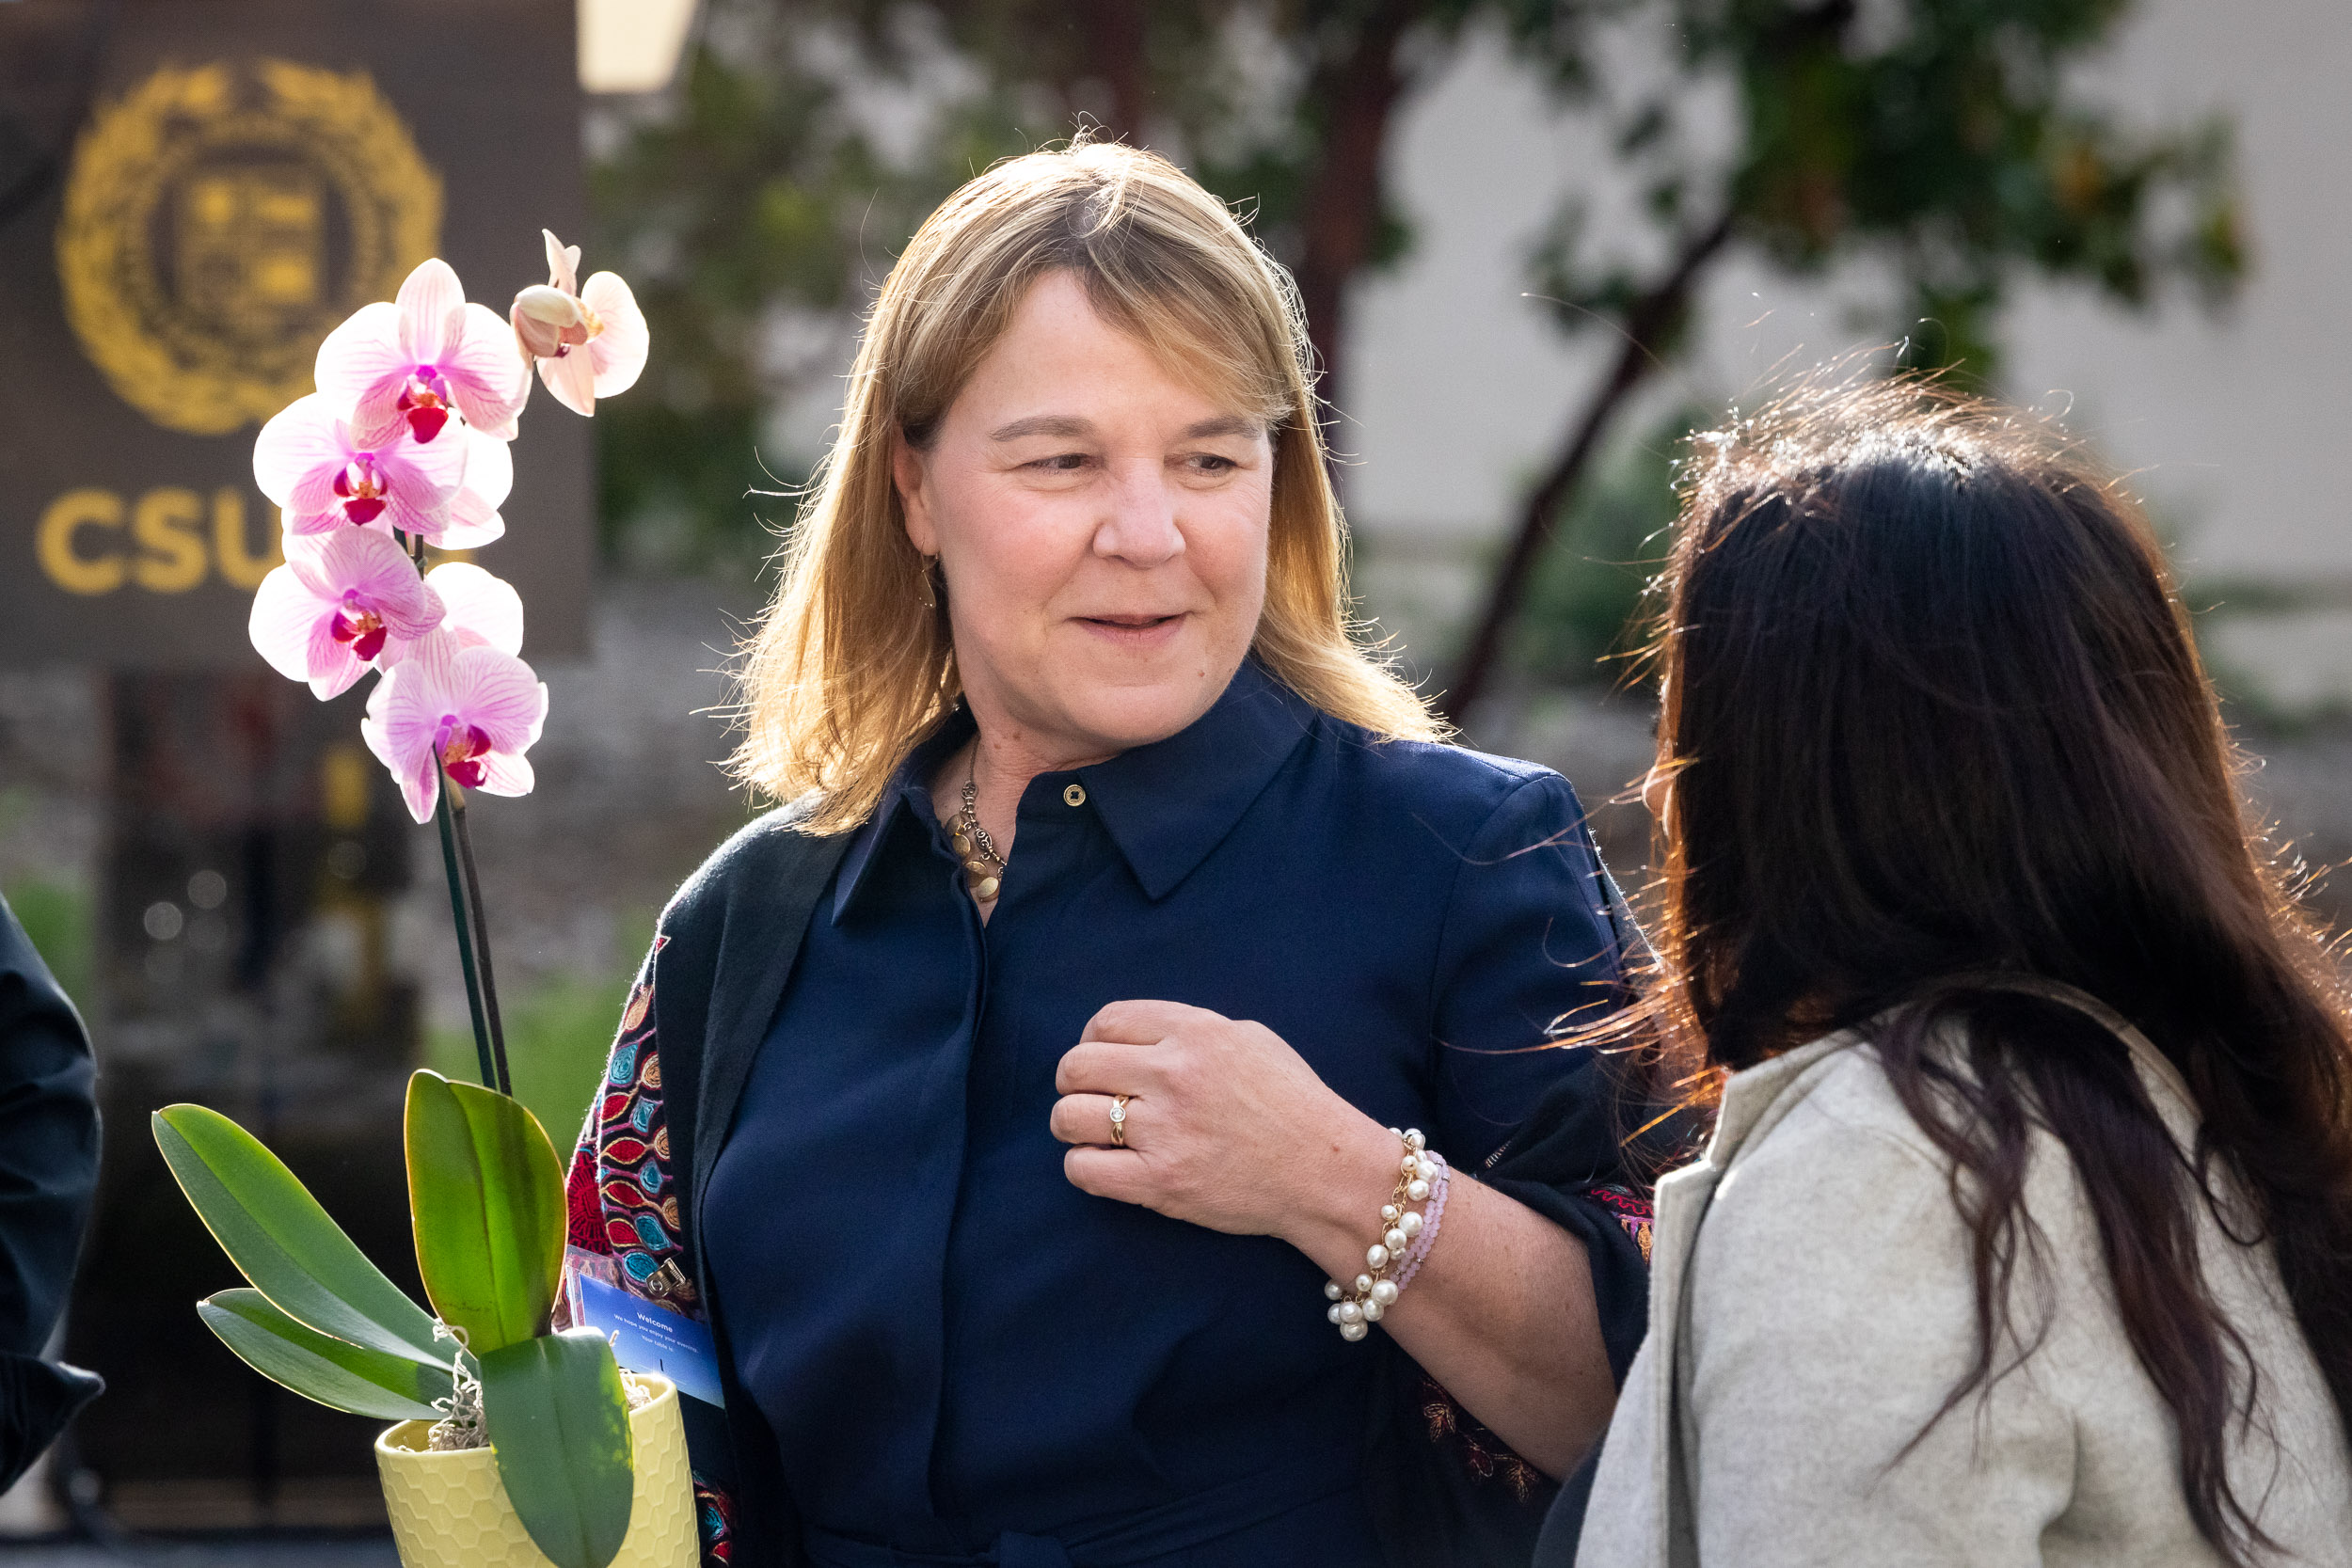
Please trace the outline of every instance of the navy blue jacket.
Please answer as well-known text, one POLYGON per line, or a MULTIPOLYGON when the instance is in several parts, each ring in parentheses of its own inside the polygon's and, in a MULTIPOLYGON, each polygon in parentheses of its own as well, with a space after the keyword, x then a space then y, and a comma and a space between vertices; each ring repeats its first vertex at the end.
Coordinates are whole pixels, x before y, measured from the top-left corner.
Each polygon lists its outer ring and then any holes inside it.
POLYGON ((90 1049, 81 1021, 4 900, 0 900, 0 1490, 5 1490, 52 1442, 76 1411, 103 1386, 92 1373, 43 1362, 40 1357, 65 1306, 90 1209, 98 1164, 99 1134, 90 1049))
POLYGON ((1554 1488, 1481 1429, 1383 1337, 1350 1347, 1327 1325, 1313 1266, 1268 1239, 1225 1237, 1074 1192, 1045 1127, 1054 1063, 1104 1001, 1155 996, 1267 1022, 1344 1096, 1384 1122, 1422 1124, 1456 1164, 1563 1225, 1586 1243, 1611 1359, 1622 1374, 1646 1310, 1639 1185, 1619 1147, 1641 1113, 1593 1053, 1541 1049, 1554 1022, 1614 1006, 1632 931, 1565 782, 1549 770, 1441 746, 1379 741, 1311 707, 1249 662, 1210 714, 1177 737, 1028 785, 1004 900, 984 930, 961 894, 923 781, 970 730, 960 714, 918 751, 865 830, 827 840, 799 834, 787 811, 754 824, 696 874, 666 913, 574 1171, 574 1244, 611 1255, 624 1281, 714 1322, 733 1452, 696 1446, 734 1563, 788 1562, 818 1537, 824 1560, 866 1561, 866 1541, 937 1560, 1134 1562, 1206 1539, 1187 1507, 1261 1507, 1234 1492, 1288 1465, 1306 1488, 1341 1477, 1386 1557, 1417 1562, 1524 1563, 1554 1488), (1103 1365, 1112 1383, 1058 1389, 1048 1366, 1103 1365), (1143 1260, 1121 1283, 1087 1273, 1104 1256, 1143 1260), (948 1269, 977 1287, 943 1297, 948 1269), (770 1175, 796 1156, 798 1180, 770 1175))

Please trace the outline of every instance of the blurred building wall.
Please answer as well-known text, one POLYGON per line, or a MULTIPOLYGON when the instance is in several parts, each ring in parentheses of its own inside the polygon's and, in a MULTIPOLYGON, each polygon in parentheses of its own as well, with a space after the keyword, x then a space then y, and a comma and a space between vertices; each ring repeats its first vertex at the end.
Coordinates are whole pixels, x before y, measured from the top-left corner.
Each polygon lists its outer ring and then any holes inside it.
MULTIPOLYGON (((2072 289, 2021 289, 2004 321, 2006 394, 2058 413, 2135 478, 2202 607, 2224 607, 2205 623, 2207 649, 2244 691, 2288 714, 2352 703, 2352 502, 2338 477, 2352 377, 2338 348, 2352 329, 2352 8, 2341 0, 2142 0, 2115 46, 2086 71, 2086 87, 2128 119, 2180 123, 2217 110, 2234 119, 2253 269, 2237 301, 2217 315, 2182 297, 2133 313, 2072 289)), ((1408 105, 1391 148, 1401 205, 1415 225, 1416 246, 1400 269, 1363 287, 1356 309, 1340 442, 1359 459, 1347 482, 1369 608, 1417 650, 1443 649, 1476 584, 1477 553, 1499 538, 1528 474, 1541 465, 1615 347, 1598 332, 1566 339, 1526 293, 1528 254, 1563 191, 1592 188, 1608 157, 1596 128, 1552 111, 1492 41, 1471 48, 1408 105)), ((1621 440, 1648 429, 1675 404, 1720 407, 1789 368, 1886 343, 1897 333, 1887 281, 1862 268, 1805 286, 1735 260, 1711 279, 1693 354, 1617 427, 1621 440)), ((1617 71, 1644 69, 1640 40, 1611 56, 1617 71)), ((1597 214, 1606 242, 1613 193, 1602 172, 1597 214)), ((1722 118, 1728 105, 1696 104, 1693 119, 1722 118)))

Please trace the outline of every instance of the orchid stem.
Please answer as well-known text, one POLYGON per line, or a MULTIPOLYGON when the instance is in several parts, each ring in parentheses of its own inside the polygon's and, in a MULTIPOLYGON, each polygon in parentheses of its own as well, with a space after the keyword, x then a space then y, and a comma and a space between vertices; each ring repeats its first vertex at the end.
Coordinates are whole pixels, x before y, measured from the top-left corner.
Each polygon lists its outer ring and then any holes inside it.
MULTIPOLYGON (((511 1094, 481 901, 461 800, 454 800, 455 785, 437 769, 436 814, 478 1059, 479 1075, 484 1086, 511 1094), (468 911, 469 894, 473 911, 469 923, 468 911), (462 847, 464 876, 459 866, 462 847)), ((421 535, 404 535, 394 532, 421 574, 424 568, 425 543, 421 535)))
MULTIPOLYGON (((479 958, 479 973, 484 1008, 486 1013, 490 1052, 495 1063, 497 1091, 512 1096, 512 1089, 480 885, 465 809, 461 797, 451 810, 470 905, 473 931, 479 958)), ((443 798, 446 802, 453 791, 445 777, 443 798)))
MULTIPOLYGON (((512 1087, 483 902, 462 794, 437 764, 437 816, 477 1051, 480 1075, 484 1085, 512 1097, 512 1087)), ((423 570, 426 545, 421 535, 400 536, 395 532, 421 574, 423 570)))
POLYGON ((456 934, 477 1052, 481 1081, 486 1088, 498 1086, 481 983, 477 974, 473 937, 469 923, 455 840, 453 830, 449 782, 441 779, 436 813, 456 934))

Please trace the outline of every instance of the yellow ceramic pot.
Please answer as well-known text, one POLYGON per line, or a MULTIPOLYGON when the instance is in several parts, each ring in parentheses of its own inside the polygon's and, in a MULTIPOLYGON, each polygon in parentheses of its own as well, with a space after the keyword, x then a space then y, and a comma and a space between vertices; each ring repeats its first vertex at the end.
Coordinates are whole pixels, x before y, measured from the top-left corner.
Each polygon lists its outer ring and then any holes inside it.
MULTIPOLYGON (((437 1452, 425 1449, 427 1422, 408 1421, 387 1429, 374 1446, 396 1545, 404 1568, 553 1568, 532 1541, 507 1498, 491 1449, 437 1452)), ((630 1413, 635 1479, 629 1528, 612 1568, 698 1568, 699 1551, 691 1481, 677 1394, 668 1379, 628 1372, 627 1380, 655 1391, 655 1398, 630 1413)))

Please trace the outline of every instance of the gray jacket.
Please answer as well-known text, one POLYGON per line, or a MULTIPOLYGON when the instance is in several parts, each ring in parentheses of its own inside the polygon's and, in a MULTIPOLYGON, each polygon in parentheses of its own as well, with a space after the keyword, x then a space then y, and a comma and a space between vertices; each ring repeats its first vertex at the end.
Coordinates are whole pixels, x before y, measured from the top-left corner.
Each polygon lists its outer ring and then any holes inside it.
MULTIPOLYGON (((2017 1367, 1928 1426, 1972 1358, 1975 1310, 1968 1235, 1947 1185, 1948 1164, 1900 1104, 1873 1051, 1850 1033, 1826 1037, 1731 1078, 1707 1156, 1659 1185, 1649 1338, 1629 1375, 1604 1450, 1580 1550, 1578 1568, 1758 1568, 1825 1564, 2172 1568, 2219 1562, 2185 1510, 2172 1418, 2137 1359, 2119 1320, 2094 1220, 2072 1161, 2046 1129, 2034 1132, 2024 1203, 2048 1240, 2046 1284, 2021 1261, 2015 1319, 2026 1332, 1994 1365, 2017 1367), (2039 1300, 2049 1303, 2047 1334, 2031 1343, 2039 1300)), ((2259 1419, 2233 1434, 2231 1481, 2292 1562, 2352 1565, 2352 1465, 2343 1423, 2283 1293, 2269 1244, 2237 1244, 2201 1203, 2198 1239, 2209 1286, 2259 1368, 2259 1419)), ((2088 996, 2067 996, 2125 1037, 2152 1100, 2184 1148, 2193 1141, 2198 1113, 2178 1074, 2144 1037, 2088 996)))

